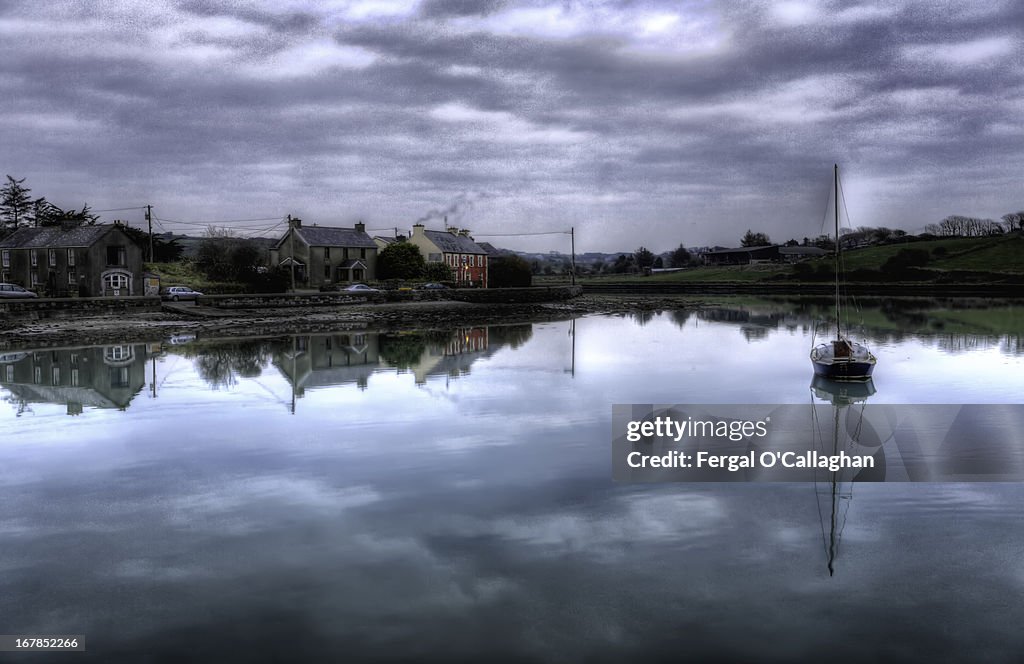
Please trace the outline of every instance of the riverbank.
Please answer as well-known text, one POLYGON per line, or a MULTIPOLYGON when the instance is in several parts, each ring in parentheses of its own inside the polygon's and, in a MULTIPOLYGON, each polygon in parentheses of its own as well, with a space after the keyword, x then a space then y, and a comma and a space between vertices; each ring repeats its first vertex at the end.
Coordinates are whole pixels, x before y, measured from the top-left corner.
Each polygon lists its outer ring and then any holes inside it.
POLYGON ((452 301, 431 301, 354 305, 339 307, 293 307, 278 309, 238 309, 220 313, 215 317, 202 316, 190 305, 163 308, 159 311, 88 315, 79 317, 4 321, 0 346, 1 350, 63 346, 157 341, 179 335, 238 337, 351 330, 355 329, 385 332, 410 329, 439 329, 477 325, 493 325, 561 320, 588 314, 608 314, 696 307, 694 300, 688 298, 614 295, 585 295, 569 300, 547 303, 488 304, 452 301))

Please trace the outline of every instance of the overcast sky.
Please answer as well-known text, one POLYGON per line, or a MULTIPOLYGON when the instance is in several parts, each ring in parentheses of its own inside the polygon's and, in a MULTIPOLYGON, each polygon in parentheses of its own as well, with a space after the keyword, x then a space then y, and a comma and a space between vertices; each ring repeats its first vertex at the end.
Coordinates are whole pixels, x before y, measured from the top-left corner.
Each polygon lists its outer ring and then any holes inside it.
MULTIPOLYGON (((107 2, 0 2, 0 172, 24 179, 33 192, 64 207, 121 208, 152 204, 163 229, 199 232, 206 220, 271 219, 223 224, 254 232, 291 213, 309 223, 407 229, 420 218, 439 229, 443 212, 481 238, 510 248, 568 250, 568 237, 486 238, 486 234, 577 230, 577 251, 668 250, 678 245, 735 244, 748 227, 781 241, 821 232, 834 162, 839 162, 852 226, 883 225, 913 231, 953 213, 993 218, 1024 208, 1024 6, 1019 2, 713 2, 433 0, 306 1, 180 0, 107 2)), ((140 209, 102 214, 142 225, 140 209)))

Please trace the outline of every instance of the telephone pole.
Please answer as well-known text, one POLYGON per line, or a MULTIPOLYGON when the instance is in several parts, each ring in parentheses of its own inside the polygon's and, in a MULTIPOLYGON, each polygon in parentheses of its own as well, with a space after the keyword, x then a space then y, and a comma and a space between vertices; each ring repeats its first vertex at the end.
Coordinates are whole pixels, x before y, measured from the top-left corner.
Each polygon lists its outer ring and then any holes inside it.
MULTIPOLYGON (((290 267, 291 281, 291 291, 295 293, 295 266, 294 243, 294 226, 292 216, 288 213, 289 241, 290 267)), ((294 411, 294 404, 293 406, 293 413, 294 411)))
POLYGON ((151 215, 152 205, 147 205, 146 210, 145 217, 148 223, 149 241, 149 262, 154 262, 154 245, 152 225, 152 213, 151 215))

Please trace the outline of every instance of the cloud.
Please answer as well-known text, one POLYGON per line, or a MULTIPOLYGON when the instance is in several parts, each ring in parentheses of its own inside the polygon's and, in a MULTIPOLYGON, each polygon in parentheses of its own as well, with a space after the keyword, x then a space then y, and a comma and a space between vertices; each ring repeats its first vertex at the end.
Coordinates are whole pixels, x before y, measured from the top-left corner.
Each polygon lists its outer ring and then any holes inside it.
MULTIPOLYGON (((242 1, 182 2, 118 2, 92 6, 22 4, 0 15, 0 139, 6 147, 4 168, 58 204, 114 208, 149 202, 167 219, 226 219, 294 214, 325 224, 354 210, 373 211, 386 225, 407 225, 468 191, 489 192, 488 204, 469 211, 464 223, 479 232, 550 230, 556 202, 559 219, 575 219, 582 250, 622 251, 640 242, 657 249, 679 244, 731 244, 757 217, 770 235, 803 236, 817 223, 822 174, 837 160, 852 179, 907 182, 878 206, 850 200, 863 225, 880 224, 912 231, 956 211, 993 218, 1020 206, 1010 191, 1000 191, 1001 174, 1024 165, 1017 110, 1024 101, 1021 49, 1011 26, 1024 22, 1024 12, 1014 4, 980 6, 929 2, 833 4, 800 0, 778 3, 607 1, 591 3, 435 0, 419 2, 287 2, 268 7, 242 1), (949 180, 980 192, 966 210, 949 180), (681 238, 675 224, 680 215, 693 220, 681 238)), ((543 240, 525 241, 516 248, 546 249, 543 240)))

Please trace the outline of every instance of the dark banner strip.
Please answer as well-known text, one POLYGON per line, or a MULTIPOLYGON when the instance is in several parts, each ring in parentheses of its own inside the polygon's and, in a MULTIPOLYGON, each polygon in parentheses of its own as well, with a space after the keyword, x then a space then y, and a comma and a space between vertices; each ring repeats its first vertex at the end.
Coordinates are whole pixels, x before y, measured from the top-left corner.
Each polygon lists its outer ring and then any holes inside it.
POLYGON ((612 462, 614 480, 621 482, 798 482, 821 481, 892 482, 1024 482, 1024 405, 903 405, 869 404, 848 399, 833 404, 777 405, 613 405, 612 462))

